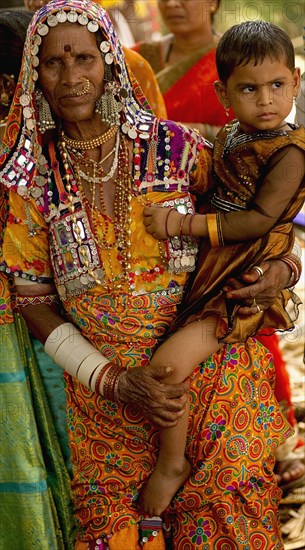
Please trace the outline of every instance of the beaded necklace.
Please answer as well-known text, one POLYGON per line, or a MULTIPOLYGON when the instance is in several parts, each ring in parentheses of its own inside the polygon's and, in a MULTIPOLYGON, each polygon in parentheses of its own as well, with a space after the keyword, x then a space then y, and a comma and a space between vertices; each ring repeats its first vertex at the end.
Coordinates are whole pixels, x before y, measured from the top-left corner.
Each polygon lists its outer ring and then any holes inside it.
POLYGON ((85 168, 92 168, 93 172, 93 176, 90 176, 90 174, 79 169, 79 173, 82 179, 83 179, 92 185, 95 184, 99 184, 102 182, 106 182, 113 178, 113 176, 118 166, 118 162, 120 139, 120 134, 118 131, 116 139, 116 143, 109 153, 98 162, 97 162, 89 158, 85 160, 81 153, 76 153, 76 154, 71 151, 70 155, 73 159, 78 165, 84 165, 85 168), (107 174, 104 174, 102 165, 114 154, 113 162, 107 174))
POLYGON ((93 138, 89 140, 75 140, 69 137, 64 134, 63 130, 60 131, 60 137, 61 141, 65 143, 67 147, 71 148, 73 150, 81 150, 81 151, 94 149, 105 143, 113 137, 114 137, 118 129, 118 126, 111 126, 108 130, 96 138, 93 138))
MULTIPOLYGON (((107 256, 110 274, 111 282, 108 286, 109 292, 114 295, 119 295, 123 285, 127 283, 130 291, 130 279, 129 274, 131 267, 130 261, 131 259, 131 242, 130 238, 131 232, 131 218, 132 180, 129 168, 128 148, 127 139, 121 134, 118 159, 118 174, 114 183, 115 187, 114 216, 113 224, 114 228, 114 239, 112 243, 108 241, 109 232, 106 228, 103 234, 97 232, 97 228, 99 224, 99 211, 95 206, 95 185, 93 185, 91 195, 91 206, 86 198, 83 188, 79 167, 73 160, 67 151, 65 141, 60 142, 59 146, 63 159, 65 171, 66 189, 68 196, 68 208, 72 217, 73 229, 75 234, 79 252, 83 260, 84 265, 88 268, 89 264, 89 259, 87 249, 83 247, 80 232, 74 212, 73 197, 71 191, 71 172, 69 168, 69 162, 75 175, 76 181, 84 208, 86 203, 89 205, 92 223, 91 226, 92 234, 95 242, 99 247, 107 252, 107 256), (119 277, 119 281, 115 280, 112 266, 111 251, 117 249, 118 253, 117 257, 121 265, 122 270, 119 277)), ((92 276, 96 284, 103 284, 105 287, 105 280, 100 280, 93 271, 88 269, 89 276, 92 276)), ((102 210, 105 210, 105 204, 101 201, 102 210)), ((110 229, 110 222, 107 228, 110 229)), ((96 178, 96 174, 92 177, 96 178)))

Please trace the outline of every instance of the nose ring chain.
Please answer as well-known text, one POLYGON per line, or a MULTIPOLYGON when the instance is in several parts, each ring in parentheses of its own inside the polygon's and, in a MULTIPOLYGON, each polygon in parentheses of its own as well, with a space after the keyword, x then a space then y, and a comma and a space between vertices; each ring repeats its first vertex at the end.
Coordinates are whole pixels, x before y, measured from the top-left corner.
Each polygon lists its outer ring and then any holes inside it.
POLYGON ((89 79, 85 78, 85 82, 83 87, 82 90, 78 91, 74 88, 72 89, 72 93, 76 95, 78 97, 82 96, 87 94, 90 88, 90 83, 89 79))

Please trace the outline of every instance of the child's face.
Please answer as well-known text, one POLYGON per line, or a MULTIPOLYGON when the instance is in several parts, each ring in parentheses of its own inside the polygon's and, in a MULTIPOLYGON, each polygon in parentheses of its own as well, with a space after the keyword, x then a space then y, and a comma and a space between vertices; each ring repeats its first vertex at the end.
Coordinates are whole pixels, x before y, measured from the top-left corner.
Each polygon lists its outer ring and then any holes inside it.
POLYGON ((252 132, 256 130, 266 130, 275 129, 282 125, 293 107, 293 98, 298 94, 300 82, 300 69, 295 69, 293 73, 286 65, 284 58, 280 61, 266 57, 261 64, 254 65, 253 61, 235 68, 228 80, 226 86, 220 82, 216 89, 219 99, 226 108, 231 106, 243 130, 247 132, 252 132))

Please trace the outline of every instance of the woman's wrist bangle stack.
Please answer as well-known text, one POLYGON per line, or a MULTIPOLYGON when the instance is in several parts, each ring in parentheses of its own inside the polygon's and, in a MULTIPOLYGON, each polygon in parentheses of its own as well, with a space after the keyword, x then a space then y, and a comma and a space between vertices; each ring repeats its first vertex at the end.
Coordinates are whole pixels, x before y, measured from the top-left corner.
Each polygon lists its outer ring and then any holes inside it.
POLYGON ((287 264, 290 267, 292 271, 291 277, 287 286, 287 288, 293 287, 296 285, 300 278, 302 271, 302 264, 298 257, 292 254, 289 254, 285 256, 280 258, 280 260, 287 264))
POLYGON ((112 363, 105 357, 87 340, 81 334, 75 326, 71 323, 64 323, 51 332, 45 343, 45 350, 52 358, 55 362, 85 386, 90 388, 106 398, 115 401, 118 387, 118 378, 124 369, 112 363))

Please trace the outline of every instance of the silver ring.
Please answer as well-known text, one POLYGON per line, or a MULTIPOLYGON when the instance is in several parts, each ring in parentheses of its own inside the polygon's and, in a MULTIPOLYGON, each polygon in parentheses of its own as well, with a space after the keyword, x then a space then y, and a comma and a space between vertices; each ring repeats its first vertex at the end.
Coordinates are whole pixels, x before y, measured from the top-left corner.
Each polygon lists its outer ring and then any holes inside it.
POLYGON ((262 311, 258 304, 256 304, 257 309, 257 313, 261 312, 262 311))
POLYGON ((256 301, 256 299, 254 298, 252 303, 251 306, 252 307, 258 307, 256 301))
POLYGON ((252 269, 256 271, 259 275, 259 277, 262 277, 264 274, 263 270, 258 266, 253 266, 252 269))

